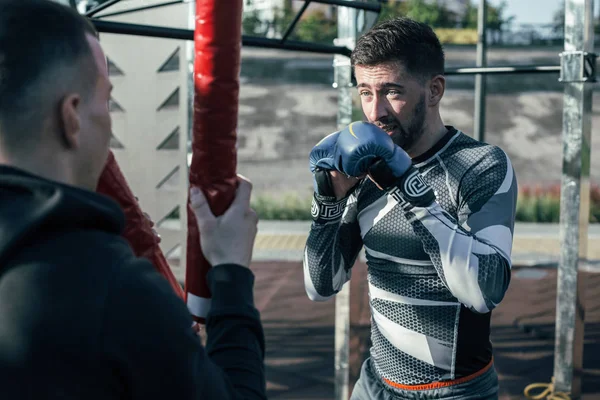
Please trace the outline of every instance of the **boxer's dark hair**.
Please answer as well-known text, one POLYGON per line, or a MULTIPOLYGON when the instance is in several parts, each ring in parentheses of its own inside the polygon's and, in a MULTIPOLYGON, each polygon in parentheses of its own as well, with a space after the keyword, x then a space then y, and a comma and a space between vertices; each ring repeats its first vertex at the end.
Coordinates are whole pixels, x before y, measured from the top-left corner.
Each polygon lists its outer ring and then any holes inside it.
POLYGON ((373 66, 384 62, 395 61, 401 62, 408 72, 413 76, 427 79, 444 73, 444 51, 439 39, 430 26, 405 17, 393 18, 377 25, 357 40, 356 46, 351 56, 352 66, 373 66))
POLYGON ((74 9, 50 0, 0 0, 0 144, 10 150, 22 149, 29 144, 34 144, 44 122, 51 113, 57 113, 57 104, 66 93, 79 93, 84 101, 92 95, 98 78, 98 71, 89 45, 86 38, 86 33, 98 37, 98 33, 92 24, 74 9))

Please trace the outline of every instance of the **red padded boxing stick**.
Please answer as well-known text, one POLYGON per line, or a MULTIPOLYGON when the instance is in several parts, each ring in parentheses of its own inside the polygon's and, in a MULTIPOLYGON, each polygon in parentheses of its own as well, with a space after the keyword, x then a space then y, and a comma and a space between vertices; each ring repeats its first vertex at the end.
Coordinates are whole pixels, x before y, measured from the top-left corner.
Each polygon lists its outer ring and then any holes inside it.
POLYGON ((154 232, 152 228, 153 224, 144 214, 141 209, 137 200, 133 194, 112 152, 111 151, 98 183, 97 192, 105 195, 116 201, 121 207, 125 214, 126 222, 125 230, 122 235, 128 241, 137 257, 144 257, 150 260, 158 272, 166 278, 176 293, 182 298, 184 297, 183 291, 172 272, 160 248, 159 244, 160 240, 154 232))
MULTIPOLYGON (((232 203, 237 186, 236 163, 236 149, 239 88, 239 77, 241 57, 241 33, 243 0, 203 0, 196 2, 194 78, 194 101, 192 155, 189 178, 190 185, 199 187, 204 193, 214 215, 222 215, 232 203)), ((209 308, 211 295, 206 280, 206 274, 211 267, 202 254, 199 241, 199 233, 195 217, 190 207, 188 197, 188 235, 185 289, 188 308, 196 321, 203 323, 209 308)))

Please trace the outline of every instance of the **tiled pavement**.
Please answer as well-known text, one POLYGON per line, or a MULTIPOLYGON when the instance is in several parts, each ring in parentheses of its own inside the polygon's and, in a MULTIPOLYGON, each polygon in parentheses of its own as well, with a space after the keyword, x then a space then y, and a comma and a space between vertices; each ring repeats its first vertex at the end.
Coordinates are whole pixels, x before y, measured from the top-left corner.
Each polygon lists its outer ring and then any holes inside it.
MULTIPOLYGON (((334 392, 334 301, 313 304, 304 293, 301 262, 254 262, 252 268, 256 275, 256 299, 264 324, 267 347, 267 371, 269 399, 332 399, 334 392)), ((552 376, 554 344, 553 331, 554 327, 556 272, 552 269, 537 269, 534 274, 524 269, 516 271, 505 299, 492 315, 492 338, 495 348, 495 363, 501 379, 501 400, 523 399, 523 390, 528 384, 536 382, 548 383, 552 376)), ((586 282, 586 334, 583 379, 584 400, 600 399, 600 297, 596 288, 600 285, 600 274, 581 273, 586 282)), ((369 310, 366 289, 366 266, 360 262, 355 265, 351 285, 351 347, 350 368, 352 385, 357 378, 361 362, 368 353, 369 341, 369 310)))
MULTIPOLYGON (((265 329, 267 348, 266 356, 269 399, 334 399, 334 301, 315 303, 309 300, 304 292, 301 260, 308 224, 289 223, 260 223, 252 268, 256 275, 255 296, 265 329)), ((501 400, 523 399, 524 386, 534 382, 549 382, 552 376, 554 357, 554 326, 556 299, 556 264, 559 252, 558 227, 554 225, 517 225, 513 250, 514 272, 509 290, 503 302, 492 314, 492 338, 495 348, 495 363, 501 379, 501 400)), ((600 399, 600 295, 600 274, 596 273, 599 269, 593 261, 587 271, 582 271, 579 278, 585 280, 586 318, 583 382, 583 400, 600 399)), ((360 259, 354 268, 351 284, 351 386, 357 377, 361 362, 368 353, 369 341, 369 311, 366 287, 366 264, 360 259)), ((600 260, 600 228, 591 225, 589 232, 588 252, 590 260, 600 260)))

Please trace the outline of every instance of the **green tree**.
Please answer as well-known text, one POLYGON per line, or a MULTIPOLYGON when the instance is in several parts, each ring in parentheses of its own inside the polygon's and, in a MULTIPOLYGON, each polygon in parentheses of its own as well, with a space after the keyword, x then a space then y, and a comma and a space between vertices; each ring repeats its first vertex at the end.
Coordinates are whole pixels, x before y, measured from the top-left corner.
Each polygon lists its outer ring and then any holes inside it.
MULTIPOLYGON (((504 0, 499 6, 487 5, 487 25, 488 29, 499 31, 503 29, 514 20, 515 16, 505 16, 507 4, 504 0)), ((466 28, 477 29, 478 11, 478 6, 471 3, 469 3, 464 15, 462 27, 466 28)))
POLYGON ((399 16, 405 15, 406 11, 406 8, 403 2, 396 1, 394 0, 390 0, 389 2, 381 4, 381 11, 379 15, 379 21, 383 21, 387 20, 392 19, 399 16))
MULTIPOLYGON (((274 8, 274 18, 272 22, 276 37, 282 37, 292 22, 296 14, 297 13, 293 10, 290 2, 286 2, 283 8, 279 9, 280 8, 274 8)), ((298 39, 294 32, 287 38, 296 40, 298 39)))
MULTIPOLYGON (((565 17, 565 4, 564 0, 560 2, 560 6, 555 12, 553 16, 552 27, 554 33, 558 35, 564 35, 565 17)), ((593 23, 594 23, 594 31, 596 34, 600 33, 600 20, 596 19, 593 23)))
POLYGON ((264 34, 263 23, 259 17, 259 13, 254 9, 251 13, 244 14, 242 22, 242 33, 245 35, 251 35, 255 36, 264 34))
POLYGON ((258 11, 252 7, 253 3, 253 0, 245 0, 245 6, 250 7, 252 11, 243 13, 242 22, 242 32, 244 35, 261 36, 265 34, 264 24, 262 20, 260 19, 260 15, 258 11))
POLYGON ((301 19, 296 28, 296 35, 299 40, 310 42, 333 44, 334 39, 337 37, 337 23, 336 19, 328 18, 323 11, 317 10, 306 15, 301 19))
POLYGON ((565 6, 564 1, 562 1, 559 8, 557 9, 553 15, 552 28, 554 33, 559 35, 563 35, 564 33, 565 15, 565 6))
POLYGON ((455 26, 452 20, 452 15, 443 4, 439 4, 436 2, 427 2, 424 0, 410 0, 405 2, 406 16, 417 21, 428 24, 433 27, 444 28, 455 26))
MULTIPOLYGON (((493 33, 493 38, 498 38, 502 32, 515 19, 515 15, 509 16, 505 16, 507 4, 505 0, 497 6, 487 4, 487 16, 486 20, 487 24, 487 29, 493 33)), ((462 23, 463 28, 477 29, 478 13, 478 6, 471 3, 469 3, 463 16, 462 23)))
MULTIPOLYGON (((337 19, 334 17, 330 18, 321 10, 316 10, 304 14, 291 33, 288 37, 289 40, 297 40, 318 43, 332 44, 337 35, 337 19)), ((283 8, 275 10, 275 16, 272 22, 276 37, 282 37, 294 19, 297 13, 292 7, 290 3, 286 2, 283 8)))
POLYGON ((382 4, 382 9, 379 20, 382 21, 401 16, 406 16, 417 21, 425 23, 435 28, 443 28, 454 27, 456 24, 456 16, 446 8, 445 4, 423 0, 414 0, 400 1, 397 0, 382 4))

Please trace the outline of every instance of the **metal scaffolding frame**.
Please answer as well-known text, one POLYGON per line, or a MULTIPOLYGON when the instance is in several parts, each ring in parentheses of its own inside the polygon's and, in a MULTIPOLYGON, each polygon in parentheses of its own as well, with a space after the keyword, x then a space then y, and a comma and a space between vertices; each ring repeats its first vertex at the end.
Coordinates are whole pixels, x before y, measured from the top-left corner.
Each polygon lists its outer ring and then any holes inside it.
MULTIPOLYGON (((589 173, 592 96, 592 84, 595 80, 596 56, 593 52, 593 0, 565 0, 565 46, 558 65, 535 65, 504 67, 486 67, 486 0, 479 0, 477 66, 447 69, 446 75, 476 75, 474 133, 479 140, 485 139, 485 74, 520 74, 547 73, 558 74, 564 84, 563 139, 563 170, 561 186, 560 238, 561 250, 558 272, 556 332, 556 347, 554 365, 554 376, 556 380, 556 391, 570 392, 573 399, 580 398, 584 323, 584 309, 579 267, 586 262, 590 188, 589 173)), ((281 39, 243 36, 242 46, 311 52, 334 55, 334 87, 338 88, 338 126, 343 127, 351 122, 353 81, 349 58, 358 34, 358 20, 367 12, 381 12, 380 3, 345 0, 306 0, 304 4, 281 39), (338 6, 338 38, 333 45, 328 45, 287 40, 289 36, 311 2, 338 6)), ((109 0, 85 13, 100 32, 176 39, 193 40, 194 32, 190 30, 107 21, 102 18, 154 8, 191 2, 187 0, 174 1, 96 16, 121 0, 109 0)), ((349 368, 349 284, 336 298, 336 318, 335 399, 348 399, 349 368)))
POLYGON ((561 62, 560 81, 564 83, 563 128, 563 168, 561 186, 560 215, 560 236, 561 250, 558 269, 557 284, 557 301, 554 376, 557 391, 572 393, 572 398, 579 398, 581 394, 583 363, 585 308, 583 300, 583 283, 580 277, 579 267, 587 262, 587 251, 590 199, 590 180, 591 120, 593 87, 590 83, 596 82, 596 54, 592 54, 594 43, 593 0, 565 0, 565 29, 564 52, 560 54, 561 62))

